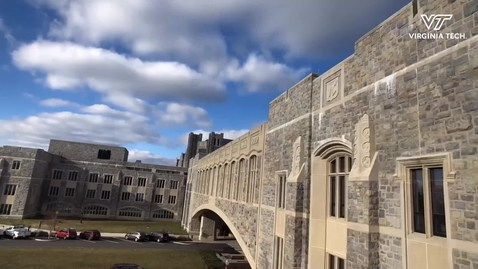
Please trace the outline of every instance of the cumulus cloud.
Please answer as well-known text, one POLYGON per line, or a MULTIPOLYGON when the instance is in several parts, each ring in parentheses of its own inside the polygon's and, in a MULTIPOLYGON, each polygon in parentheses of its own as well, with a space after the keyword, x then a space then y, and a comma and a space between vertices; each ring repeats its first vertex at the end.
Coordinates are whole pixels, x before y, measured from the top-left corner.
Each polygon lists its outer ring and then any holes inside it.
POLYGON ((22 70, 35 71, 45 74, 45 84, 51 88, 61 90, 69 90, 86 86, 95 91, 105 96, 107 100, 119 106, 131 109, 137 105, 138 100, 129 97, 168 100, 168 99, 183 100, 224 101, 225 91, 223 85, 183 64, 176 62, 160 62, 144 61, 138 58, 131 58, 105 49, 93 47, 87 47, 67 42, 61 43, 39 40, 30 44, 23 45, 12 53, 13 63, 22 70))
POLYGON ((173 158, 168 158, 156 155, 148 151, 132 150, 130 150, 129 153, 128 161, 133 162, 137 161, 135 160, 140 160, 144 163, 154 164, 167 165, 175 165, 177 159, 173 158))
POLYGON ((95 105, 83 108, 83 113, 79 113, 67 111, 55 113, 42 113, 38 115, 24 118, 17 118, 9 120, 0 120, 0 136, 5 138, 7 142, 11 144, 44 148, 48 146, 49 140, 53 138, 57 139, 118 145, 141 143, 146 143, 167 146, 173 145, 167 138, 162 136, 154 124, 148 117, 134 113, 116 110, 103 105, 95 105))
POLYGON ((309 70, 305 68, 295 70, 287 66, 288 65, 267 61, 266 59, 255 54, 251 54, 242 66, 236 59, 230 64, 223 75, 229 80, 231 81, 244 83, 248 92, 256 92, 260 90, 275 90, 279 89, 284 90, 291 86, 301 79, 309 70))
POLYGON ((67 100, 52 98, 48 99, 47 99, 40 101, 40 105, 47 107, 57 108, 58 107, 78 107, 79 105, 73 102, 67 100))
POLYGON ((203 0, 200 5, 192 5, 187 0, 166 0, 160 1, 138 0, 134 1, 128 0, 34 0, 38 4, 52 9, 59 14, 60 20, 51 27, 50 35, 57 37, 95 45, 110 41, 120 41, 134 52, 140 54, 158 53, 162 55, 173 55, 197 62, 206 59, 223 59, 227 53, 227 39, 223 36, 224 29, 240 35, 243 40, 247 40, 262 48, 284 50, 288 54, 301 57, 330 56, 352 48, 354 41, 406 4, 409 0, 384 1, 368 0, 357 1, 353 0, 301 0, 299 4, 295 1, 277 0, 272 6, 269 0, 203 0))
MULTIPOLYGON (((234 130, 223 129, 225 130, 215 131, 213 132, 218 133, 224 133, 224 138, 229 139, 235 139, 250 131, 251 130, 246 129, 234 130)), ((198 134, 202 134, 203 136, 203 140, 207 139, 209 133, 214 131, 213 130, 209 131, 205 131, 205 130, 200 129, 198 130, 193 131, 193 133, 198 134)), ((183 145, 187 145, 188 137, 189 133, 180 137, 180 143, 183 145)))
POLYGON ((174 103, 159 103, 159 110, 155 112, 161 122, 168 125, 172 125, 179 126, 179 125, 194 126, 201 128, 210 128, 212 125, 212 121, 209 116, 206 110, 202 108, 184 104, 174 103))

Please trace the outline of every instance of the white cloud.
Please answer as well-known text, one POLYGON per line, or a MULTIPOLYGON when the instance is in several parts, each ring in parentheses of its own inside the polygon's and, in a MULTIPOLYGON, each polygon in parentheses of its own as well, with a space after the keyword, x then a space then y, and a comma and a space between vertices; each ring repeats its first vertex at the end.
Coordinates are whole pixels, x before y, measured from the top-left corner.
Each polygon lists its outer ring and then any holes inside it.
POLYGON ((79 106, 79 105, 73 102, 67 100, 52 98, 51 99, 47 99, 40 101, 40 105, 47 107, 51 107, 55 108, 58 107, 75 107, 79 106))
POLYGON ((159 105, 160 109, 155 113, 159 118, 160 122, 164 124, 177 126, 180 125, 193 126, 201 128, 210 128, 212 125, 212 121, 209 116, 206 110, 202 108, 184 104, 174 103, 160 103, 159 105))
POLYGON ((197 72, 185 65, 177 62, 158 62, 144 61, 137 58, 131 58, 100 48, 86 47, 71 43, 58 43, 40 40, 27 45, 23 45, 13 52, 12 56, 14 64, 22 70, 37 71, 46 75, 45 82, 48 87, 61 90, 69 90, 85 86, 105 96, 107 101, 124 108, 141 110, 137 101, 144 98, 157 99, 220 101, 224 100, 225 96, 223 85, 207 76, 197 72))
POLYGON ((145 116, 129 112, 125 112, 112 109, 104 105, 94 105, 92 106, 83 108, 84 113, 78 113, 66 111, 55 113, 42 113, 38 115, 25 118, 17 118, 10 120, 0 120, 0 136, 7 140, 9 144, 40 147, 46 148, 50 139, 54 138, 57 139, 105 144, 123 145, 125 144, 144 143, 158 145, 170 146, 173 144, 165 137, 161 136, 155 125, 145 116))
POLYGON ((308 69, 303 68, 298 70, 294 70, 286 65, 269 61, 255 54, 251 54, 242 66, 240 64, 237 60, 232 61, 226 70, 224 75, 228 80, 236 82, 242 82, 247 86, 246 90, 252 92, 256 92, 260 90, 267 90, 267 87, 273 90, 279 89, 283 91, 297 82, 308 72, 308 69))
POLYGON ((174 158, 168 158, 156 155, 148 151, 132 150, 129 151, 129 156, 128 161, 133 162, 137 161, 135 160, 140 160, 144 163, 152 164, 169 165, 175 165, 176 163, 176 159, 174 158))
POLYGON ((203 0, 200 5, 184 0, 164 0, 160 1, 140 0, 62 0, 35 0, 41 5, 45 5, 57 11, 61 19, 51 28, 50 35, 57 37, 97 45, 103 42, 120 41, 138 54, 158 53, 165 55, 174 55, 198 62, 205 59, 223 59, 227 53, 226 40, 223 36, 224 29, 239 34, 243 40, 254 42, 257 47, 284 50, 289 54, 306 57, 315 56, 330 56, 330 53, 352 48, 355 40, 403 6, 408 4, 409 0, 384 1, 368 0, 357 1, 353 0, 303 0, 299 1, 277 0, 272 4, 267 0, 203 0))
MULTIPOLYGON (((213 131, 218 134, 220 133, 224 133, 224 138, 227 139, 231 139, 233 140, 240 137, 241 136, 250 131, 251 130, 246 129, 236 130, 235 130, 226 129, 218 131, 213 131)), ((203 140, 203 141, 206 140, 210 132, 214 132, 211 130, 212 131, 207 131, 200 129, 198 130, 192 131, 193 133, 198 134, 202 134, 203 140)), ((180 143, 183 145, 187 145, 188 137, 189 133, 180 137, 180 143)))

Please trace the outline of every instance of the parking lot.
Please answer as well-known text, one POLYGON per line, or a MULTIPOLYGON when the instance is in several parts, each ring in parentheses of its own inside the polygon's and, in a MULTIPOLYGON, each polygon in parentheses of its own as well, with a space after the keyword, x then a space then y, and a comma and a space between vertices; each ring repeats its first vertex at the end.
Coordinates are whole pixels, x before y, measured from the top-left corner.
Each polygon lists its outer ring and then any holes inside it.
POLYGON ((209 243, 187 242, 177 242, 175 241, 160 243, 152 241, 142 242, 138 242, 127 240, 123 238, 113 237, 105 237, 97 241, 91 241, 80 239, 76 239, 64 240, 62 239, 50 241, 39 241, 33 238, 21 239, 17 239, 13 240, 8 238, 0 238, 0 247, 39 248, 101 248, 124 249, 157 249, 200 250, 221 251, 225 248, 230 247, 226 244, 222 243, 209 243))

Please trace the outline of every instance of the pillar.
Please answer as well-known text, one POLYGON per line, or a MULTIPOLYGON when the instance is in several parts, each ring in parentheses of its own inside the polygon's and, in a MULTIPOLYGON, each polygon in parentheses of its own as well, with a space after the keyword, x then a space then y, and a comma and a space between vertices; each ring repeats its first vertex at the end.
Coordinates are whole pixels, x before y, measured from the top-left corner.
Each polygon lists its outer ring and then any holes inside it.
POLYGON ((212 241, 216 240, 216 221, 213 219, 205 215, 204 214, 201 218, 200 230, 199 237, 201 241, 212 241))

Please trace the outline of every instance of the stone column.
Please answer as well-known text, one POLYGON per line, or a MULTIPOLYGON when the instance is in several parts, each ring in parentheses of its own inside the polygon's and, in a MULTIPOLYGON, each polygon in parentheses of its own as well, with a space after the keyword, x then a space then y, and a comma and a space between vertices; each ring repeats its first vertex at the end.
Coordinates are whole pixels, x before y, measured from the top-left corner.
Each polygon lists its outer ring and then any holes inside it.
POLYGON ((188 228, 188 233, 190 234, 190 238, 194 240, 199 239, 200 229, 201 223, 199 218, 192 218, 189 223, 188 228))
POLYGON ((216 221, 213 219, 204 215, 202 216, 201 217, 201 222, 200 226, 199 237, 201 241, 212 241, 216 240, 216 221))
POLYGON ((378 155, 375 149, 375 139, 374 126, 372 121, 368 115, 364 115, 356 125, 354 136, 353 153, 353 166, 347 184, 348 193, 347 216, 348 225, 347 236, 347 258, 346 265, 348 269, 378 269, 380 265, 379 262, 379 241, 380 235, 376 232, 372 232, 371 226, 378 226, 378 155), (364 228, 358 230, 359 226, 364 228))

